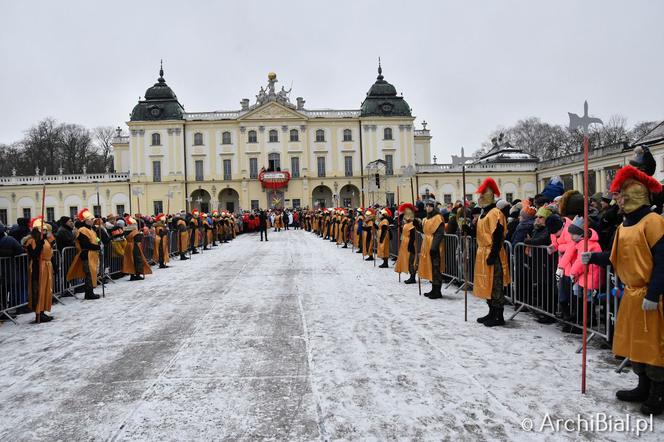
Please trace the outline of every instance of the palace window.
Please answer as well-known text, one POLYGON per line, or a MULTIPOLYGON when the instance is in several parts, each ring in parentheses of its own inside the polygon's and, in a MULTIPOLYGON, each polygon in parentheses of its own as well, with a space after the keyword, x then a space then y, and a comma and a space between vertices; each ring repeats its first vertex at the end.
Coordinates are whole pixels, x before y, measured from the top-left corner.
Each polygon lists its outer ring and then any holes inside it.
POLYGON ((258 177, 258 167, 257 158, 251 158, 249 159, 250 179, 257 179, 258 177))
POLYGON ((78 211, 78 206, 70 206, 69 209, 69 214, 70 218, 74 219, 78 219, 76 218, 78 211))
POLYGON ((395 204, 395 193, 391 192, 386 192, 386 205, 389 206, 394 206, 395 204))
POLYGON ((153 214, 157 215, 163 213, 163 201, 159 200, 155 200, 154 202, 153 200, 153 214))
POLYGON ((54 207, 47 207, 46 210, 46 220, 49 221, 55 221, 55 211, 54 207))
POLYGON ((443 197, 443 201, 445 204, 449 204, 452 203, 452 195, 450 194, 444 194, 443 197))
POLYGON ((227 131, 226 131, 222 133, 222 144, 228 145, 226 144, 231 144, 231 133, 227 131))
POLYGON ((258 210, 259 208, 259 200, 251 200, 251 210, 258 210))
POLYGON ((273 129, 269 131, 269 142, 278 142, 278 131, 273 129))
POLYGON ((248 143, 257 143, 257 133, 255 130, 252 130, 248 131, 248 143))
POLYGON ((291 157, 291 177, 294 178, 298 178, 300 175, 300 168, 299 157, 291 157))
POLYGON ((0 209, 0 222, 1 222, 5 225, 9 224, 8 223, 8 210, 6 209, 0 209))
POLYGON ((317 157, 317 165, 318 177, 325 177, 326 175, 326 170, 325 157, 317 157))
POLYGON ((290 132, 290 142, 298 142, 299 140, 299 133, 297 129, 291 129, 290 132))
POLYGON ((203 181, 204 179, 203 164, 203 160, 196 160, 195 163, 195 180, 198 181, 203 181))
POLYGON ((153 133, 151 137, 152 145, 155 146, 161 145, 160 134, 158 133, 153 133))
POLYGON ((223 179, 226 180, 230 180, 232 179, 231 160, 229 159, 224 159, 223 162, 223 179))
POLYGON ((315 137, 316 142, 325 142, 325 134, 324 130, 320 129, 317 129, 315 133, 315 137))
POLYGON ((299 199, 292 199, 292 207, 295 209, 299 209, 301 206, 301 200, 299 199))
POLYGON ((348 177, 352 177, 353 175, 353 157, 351 156, 345 156, 344 160, 345 166, 345 176, 348 177))
POLYGON ((343 140, 344 142, 348 142, 352 141, 352 131, 349 129, 345 129, 343 132, 343 140))
POLYGON ((392 129, 390 128, 385 128, 384 131, 384 140, 392 140, 392 129))
POLYGON ((161 182, 161 161, 154 161, 152 162, 153 170, 153 182, 161 182))
POLYGON ((268 161, 269 165, 268 169, 272 171, 280 171, 280 154, 278 153, 270 153, 268 156, 268 161))
POLYGON ((391 155, 385 155, 385 159, 386 165, 385 174, 390 176, 394 174, 393 165, 393 156, 391 155))
POLYGON ((506 193, 506 198, 505 196, 506 201, 511 203, 513 201, 514 197, 513 193, 506 193))
POLYGON ((122 204, 118 204, 120 205, 116 205, 116 214, 119 216, 123 216, 125 212, 125 206, 122 204))
POLYGON ((194 145, 203 145, 203 134, 201 133, 195 133, 194 136, 194 145))
POLYGON ((98 205, 94 205, 93 208, 93 213, 95 217, 100 218, 101 218, 101 207, 98 205))

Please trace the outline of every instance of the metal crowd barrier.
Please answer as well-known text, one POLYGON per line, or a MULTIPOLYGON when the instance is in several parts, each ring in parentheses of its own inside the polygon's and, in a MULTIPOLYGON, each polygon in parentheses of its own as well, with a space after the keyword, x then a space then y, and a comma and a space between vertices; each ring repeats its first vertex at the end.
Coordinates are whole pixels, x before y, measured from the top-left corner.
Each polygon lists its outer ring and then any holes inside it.
POLYGON ((28 295, 28 254, 24 254, 14 257, 6 257, 0 258, 0 317, 4 316, 16 323, 15 319, 10 315, 10 311, 27 305, 28 295))

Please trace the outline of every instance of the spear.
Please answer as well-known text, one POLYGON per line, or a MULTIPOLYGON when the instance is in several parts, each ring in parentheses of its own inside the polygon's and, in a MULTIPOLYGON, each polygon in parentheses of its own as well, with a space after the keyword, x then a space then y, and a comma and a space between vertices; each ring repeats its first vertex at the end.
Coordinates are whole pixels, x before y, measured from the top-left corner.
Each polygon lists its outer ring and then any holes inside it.
MULTIPOLYGON (((106 275, 106 271, 104 257, 104 249, 103 243, 100 252, 100 256, 102 267, 102 274, 101 278, 102 290, 102 298, 105 298, 105 284, 104 280, 106 275)), ((96 186, 97 200, 97 205, 100 211, 100 219, 101 217, 101 209, 99 191, 99 185, 97 182, 96 186)), ((99 224, 97 227, 97 234, 101 241, 101 227, 99 224)))
POLYGON ((46 170, 44 170, 44 174, 42 180, 43 184, 42 191, 42 195, 41 216, 40 238, 44 238, 43 230, 45 221, 44 217, 45 209, 45 199, 46 189, 45 174, 46 170))
MULTIPOLYGON (((589 175, 588 169, 589 149, 588 131, 591 124, 603 124, 602 120, 598 118, 589 117, 588 112, 588 104, 586 100, 584 103, 584 114, 581 118, 576 114, 568 113, 570 121, 569 130, 573 131, 580 128, 583 132, 584 166, 584 236, 583 249, 585 254, 588 250, 588 213, 589 209, 588 205, 589 175)), ((589 266, 587 263, 584 267, 583 279, 584 277, 583 298, 583 323, 582 366, 582 371, 581 390, 582 394, 586 394, 586 369, 587 363, 586 359, 587 353, 587 324, 588 308, 587 304, 588 286, 588 274, 589 266)))
MULTIPOLYGON (((467 253, 468 243, 465 229, 462 229, 463 238, 462 255, 464 278, 464 321, 467 322, 468 312, 468 279, 467 275, 468 265, 467 259, 469 256, 467 253)), ((464 226, 467 226, 466 195, 466 177, 465 164, 462 167, 463 202, 464 226)))

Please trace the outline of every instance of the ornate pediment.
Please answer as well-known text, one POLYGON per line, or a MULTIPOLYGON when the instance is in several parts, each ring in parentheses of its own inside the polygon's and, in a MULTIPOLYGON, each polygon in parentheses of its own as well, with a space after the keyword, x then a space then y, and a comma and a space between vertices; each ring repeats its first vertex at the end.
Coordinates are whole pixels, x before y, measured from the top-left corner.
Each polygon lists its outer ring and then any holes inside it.
POLYGON ((307 118, 298 112, 274 102, 270 102, 251 111, 240 118, 240 120, 291 120, 295 119, 302 120, 307 118))

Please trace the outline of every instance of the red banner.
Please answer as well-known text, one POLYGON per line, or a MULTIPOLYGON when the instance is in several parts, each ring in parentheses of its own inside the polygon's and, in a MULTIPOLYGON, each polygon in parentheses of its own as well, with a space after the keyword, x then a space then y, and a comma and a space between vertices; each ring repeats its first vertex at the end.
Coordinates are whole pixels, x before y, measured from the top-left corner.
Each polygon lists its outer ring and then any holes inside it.
POLYGON ((290 179, 290 173, 287 171, 261 171, 258 178, 264 188, 269 189, 278 189, 287 186, 290 179))

